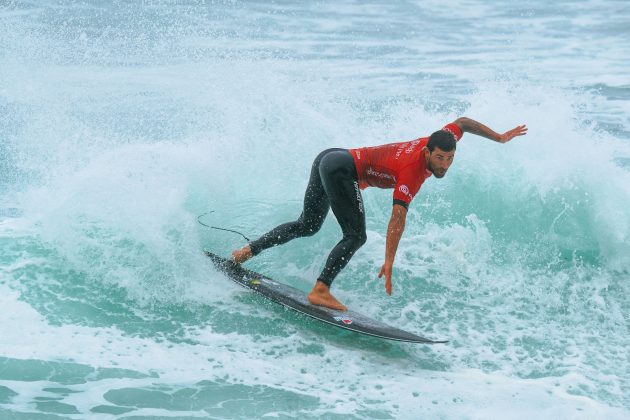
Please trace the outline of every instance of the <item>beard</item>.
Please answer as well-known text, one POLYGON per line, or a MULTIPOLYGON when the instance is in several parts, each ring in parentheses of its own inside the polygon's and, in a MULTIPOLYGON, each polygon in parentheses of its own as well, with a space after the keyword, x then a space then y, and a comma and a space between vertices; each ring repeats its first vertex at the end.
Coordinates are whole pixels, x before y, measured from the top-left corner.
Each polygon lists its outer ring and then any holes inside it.
POLYGON ((428 162, 428 170, 437 178, 442 178, 445 176, 446 172, 446 170, 440 171, 436 171, 432 166, 430 162, 428 162))

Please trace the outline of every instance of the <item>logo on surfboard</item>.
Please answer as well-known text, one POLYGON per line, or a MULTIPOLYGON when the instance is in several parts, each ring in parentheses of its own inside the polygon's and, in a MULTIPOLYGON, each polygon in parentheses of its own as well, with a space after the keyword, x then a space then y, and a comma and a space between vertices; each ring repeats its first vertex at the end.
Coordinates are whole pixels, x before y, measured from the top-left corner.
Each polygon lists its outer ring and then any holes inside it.
POLYGON ((349 325, 353 323, 353 321, 352 320, 348 318, 345 318, 337 316, 333 318, 337 321, 342 322, 347 325, 349 325))

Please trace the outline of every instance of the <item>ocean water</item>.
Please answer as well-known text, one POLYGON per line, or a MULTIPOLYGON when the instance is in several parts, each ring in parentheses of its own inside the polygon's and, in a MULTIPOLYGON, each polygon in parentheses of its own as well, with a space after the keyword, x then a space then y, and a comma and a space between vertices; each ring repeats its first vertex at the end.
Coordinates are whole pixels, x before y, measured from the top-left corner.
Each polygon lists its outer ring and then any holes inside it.
MULTIPOLYGON (((630 49, 630 4, 625 1, 313 1, 106 1, 0 0, 0 419, 156 418, 499 419, 620 419, 630 417, 630 49), (391 209, 391 190, 364 190, 369 239, 334 283, 334 293, 353 309, 418 334, 451 342, 433 347, 384 341, 325 326, 261 299, 216 272, 201 251, 208 249, 225 255, 245 242, 239 235, 206 228, 196 221, 241 231, 251 238, 299 215, 311 161, 323 148, 374 145, 425 136, 461 115, 474 118, 501 132, 526 123, 530 133, 503 145, 468 134, 460 141, 454 165, 443 180, 429 179, 412 204, 394 268, 394 293, 388 298, 377 275, 384 256, 385 232, 391 209)), ((331 213, 319 234, 264 252, 246 265, 308 292, 340 231, 331 213)))

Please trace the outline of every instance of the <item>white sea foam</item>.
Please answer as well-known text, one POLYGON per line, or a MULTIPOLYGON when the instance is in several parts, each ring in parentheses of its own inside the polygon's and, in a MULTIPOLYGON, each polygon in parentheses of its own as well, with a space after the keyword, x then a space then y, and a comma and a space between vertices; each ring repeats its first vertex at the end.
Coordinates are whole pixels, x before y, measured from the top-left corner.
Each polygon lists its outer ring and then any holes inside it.
MULTIPOLYGON (((359 417, 434 418, 621 418, 628 417, 627 315, 628 303, 630 173, 617 159, 630 157, 626 100, 627 58, 623 8, 613 2, 572 4, 569 8, 548 4, 503 5, 461 2, 446 8, 439 2, 286 4, 221 3, 143 8, 133 4, 61 8, 50 2, 29 10, 23 3, 13 2, 0 15, 0 158, 0 202, 16 214, 0 222, 0 351, 9 367, 27 359, 58 370, 60 375, 1 379, 0 384, 15 392, 1 408, 22 412, 44 412, 36 404, 57 395, 50 388, 70 388, 59 400, 76 408, 83 419, 95 405, 116 405, 110 390, 163 390, 170 398, 182 390, 200 391, 202 381, 249 386, 240 397, 254 402, 260 389, 285 391, 288 398, 317 397, 316 403, 250 411, 243 416, 286 415, 354 415, 359 417), (463 114, 502 131, 526 122, 530 133, 503 146, 466 133, 446 179, 428 179, 412 205, 394 269, 394 295, 387 297, 377 274, 383 261, 386 225, 391 211, 391 191, 364 190, 369 239, 334 283, 335 294, 354 309, 419 334, 451 340, 448 345, 425 347, 380 342, 332 330, 263 302, 216 272, 202 252, 204 246, 225 255, 244 241, 240 236, 199 226, 195 217, 254 236, 298 216, 312 160, 323 148, 373 145, 425 136, 463 114), (63 373, 68 363, 80 370, 115 368, 133 371, 113 378, 63 373)), ((341 234, 332 213, 318 235, 264 252, 247 266, 307 291, 341 234)), ((128 404, 137 408, 129 415, 204 416, 208 411, 159 406, 146 395, 128 404)))
MULTIPOLYGON (((280 340, 257 342, 246 336, 217 334, 203 328, 193 332, 197 345, 157 343, 152 340, 129 337, 114 328, 88 328, 69 325, 58 327, 50 325, 27 305, 17 300, 17 293, 4 287, 1 294, 4 311, 2 317, 3 355, 18 359, 66 361, 102 368, 130 369, 149 375, 146 379, 103 379, 65 386, 78 394, 71 394, 62 400, 88 414, 90 407, 99 403, 108 404, 103 397, 108 390, 151 387, 158 377, 163 386, 191 386, 199 381, 229 377, 231 382, 276 387, 292 392, 308 394, 315 390, 323 406, 313 413, 351 414, 373 401, 381 401, 385 409, 402 418, 410 418, 419 405, 431 416, 482 418, 501 416, 509 412, 515 418, 526 418, 531 415, 570 418, 594 417, 623 418, 624 411, 604 406, 589 398, 572 394, 571 390, 580 384, 593 384, 586 377, 574 374, 551 378, 520 380, 474 370, 464 370, 457 372, 429 372, 410 365, 400 358, 387 361, 387 357, 368 350, 351 349, 324 344, 325 355, 306 355, 286 350, 295 349, 297 337, 293 336, 280 340), (387 371, 372 370, 369 365, 385 363, 389 366, 387 371), (338 378, 340 367, 345 373, 345 380, 340 382, 338 378), (271 348, 282 349, 280 355, 269 352, 271 348), (279 366, 276 359, 281 355, 284 362, 279 366), (39 346, 40 342, 48 342, 49 346, 39 346), (477 409, 470 413, 471 405, 477 409)), ((55 385, 47 380, 28 383, 16 381, 0 381, 4 385, 19 392, 20 397, 13 401, 10 407, 24 410, 32 397, 45 394, 44 388, 55 385)), ((177 415, 177 412, 160 410, 138 410, 136 415, 177 415)), ((312 341, 298 332, 301 341, 312 341)))

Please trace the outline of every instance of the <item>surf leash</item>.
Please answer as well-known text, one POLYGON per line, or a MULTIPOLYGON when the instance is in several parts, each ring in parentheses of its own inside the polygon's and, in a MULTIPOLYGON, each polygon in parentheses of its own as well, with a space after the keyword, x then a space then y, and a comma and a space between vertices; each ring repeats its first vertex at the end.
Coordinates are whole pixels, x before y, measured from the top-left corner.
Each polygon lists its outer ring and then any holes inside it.
POLYGON ((238 234, 239 235, 243 237, 246 241, 250 242, 250 239, 240 232, 239 232, 235 230, 224 228, 216 226, 212 226, 205 223, 200 220, 203 216, 213 213, 215 212, 213 211, 209 211, 198 216, 197 219, 198 223, 202 225, 203 226, 213 229, 225 231, 238 234))

